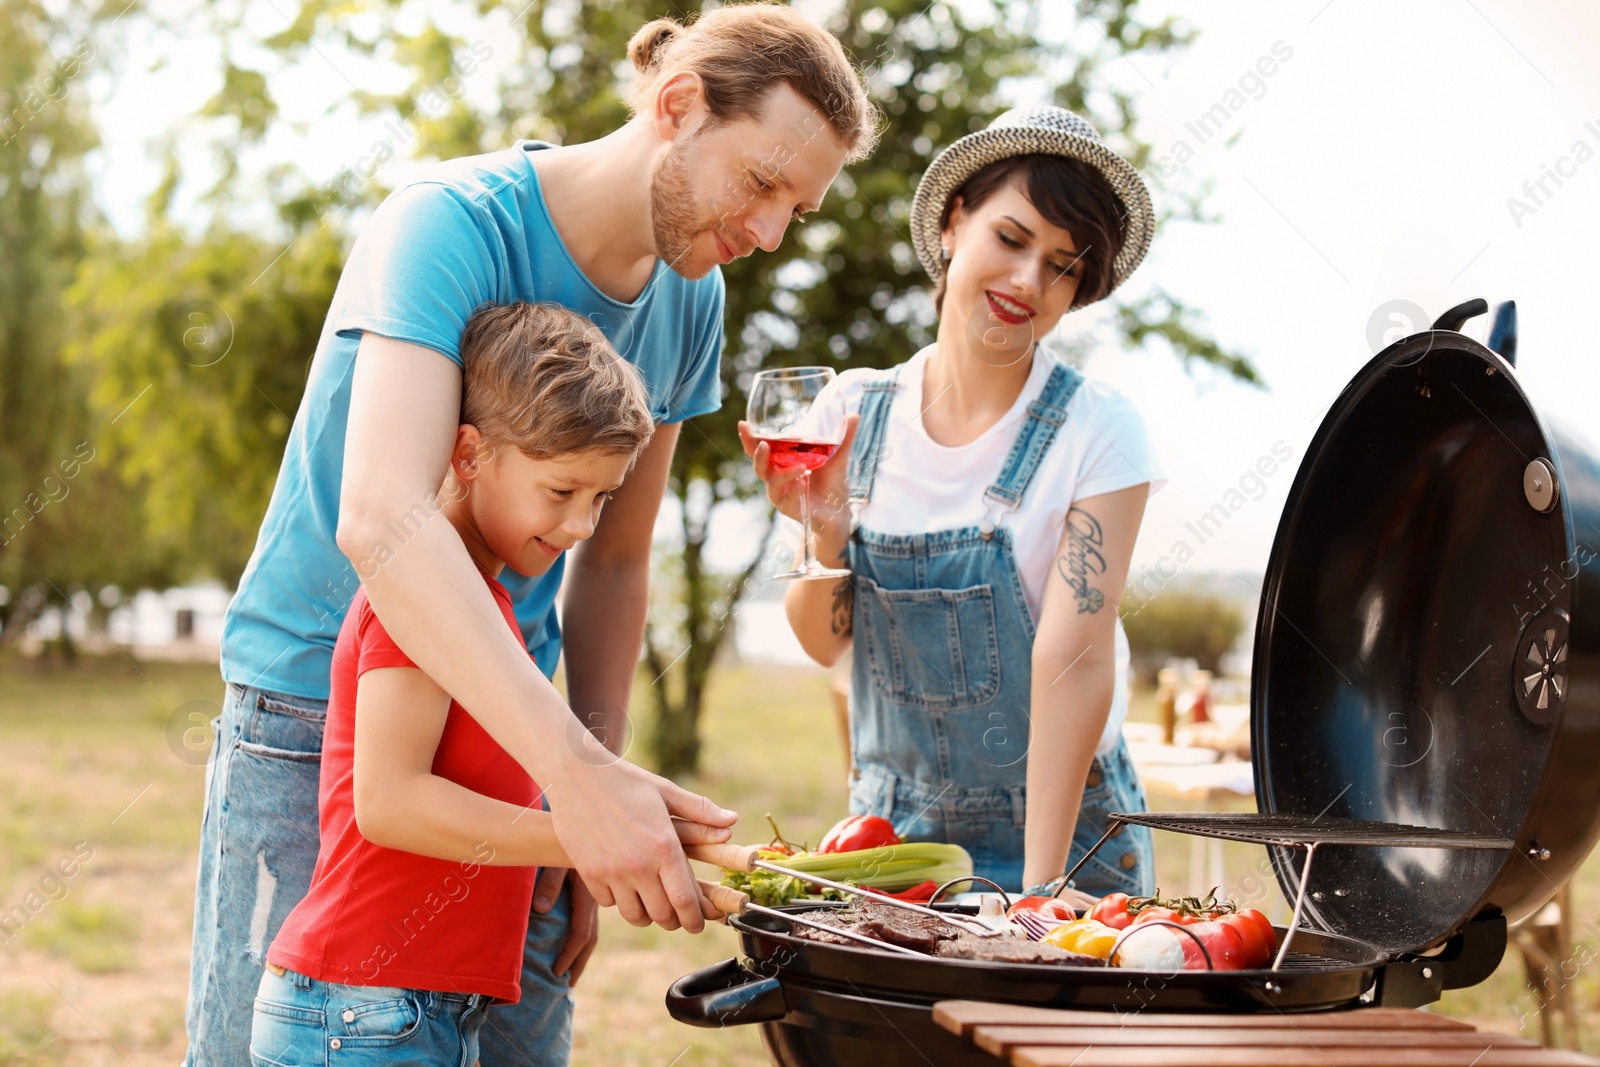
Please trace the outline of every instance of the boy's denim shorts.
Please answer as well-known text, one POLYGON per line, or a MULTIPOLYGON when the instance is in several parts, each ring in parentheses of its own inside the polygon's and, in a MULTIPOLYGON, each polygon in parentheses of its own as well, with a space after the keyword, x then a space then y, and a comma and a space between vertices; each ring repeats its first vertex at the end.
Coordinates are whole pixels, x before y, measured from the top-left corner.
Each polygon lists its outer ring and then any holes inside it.
POLYGON ((486 994, 443 993, 388 986, 358 986, 320 981, 291 970, 280 976, 268 967, 263 974, 256 999, 249 1052, 252 1067, 362 1067, 379 1064, 389 1067, 473 1067, 479 1056, 479 1034, 490 998, 486 994))

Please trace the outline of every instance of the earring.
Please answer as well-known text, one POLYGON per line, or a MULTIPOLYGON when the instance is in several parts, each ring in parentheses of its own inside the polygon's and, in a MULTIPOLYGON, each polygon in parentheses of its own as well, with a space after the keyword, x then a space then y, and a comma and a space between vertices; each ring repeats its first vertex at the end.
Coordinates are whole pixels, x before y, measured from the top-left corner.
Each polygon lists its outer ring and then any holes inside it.
POLYGON ((949 263, 951 256, 950 250, 946 247, 941 247, 940 254, 941 262, 949 263))

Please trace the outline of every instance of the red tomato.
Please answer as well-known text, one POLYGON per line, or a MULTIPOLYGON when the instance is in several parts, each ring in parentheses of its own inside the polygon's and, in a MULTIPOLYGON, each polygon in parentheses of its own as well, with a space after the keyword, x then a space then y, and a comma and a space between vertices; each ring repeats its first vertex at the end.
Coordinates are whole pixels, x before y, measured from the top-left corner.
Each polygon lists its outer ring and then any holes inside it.
POLYGON ((1045 918, 1069 920, 1076 918, 1076 912, 1062 900, 1053 897, 1029 896, 1018 900, 1007 910, 1007 917, 1012 918, 1020 911, 1033 911, 1045 918))
POLYGON ((1261 956, 1255 966, 1267 966, 1267 961, 1272 960, 1272 954, 1278 950, 1278 931, 1272 928, 1272 921, 1253 907, 1244 907, 1238 911, 1238 916, 1261 931, 1261 956))
POLYGON ((1193 914, 1185 913, 1159 905, 1154 905, 1141 909, 1132 919, 1133 924, 1159 920, 1174 922, 1183 925, 1189 925, 1199 921, 1199 917, 1193 914))
POLYGON ((817 849, 818 853, 837 853, 863 850, 902 843, 887 819, 872 815, 855 815, 846 817, 829 830, 817 849))
POLYGON ((1254 922, 1238 913, 1228 913, 1222 915, 1215 921, 1227 926, 1233 930, 1240 940, 1242 948, 1242 959, 1241 968, 1254 968, 1261 965, 1271 956, 1271 945, 1262 938, 1261 932, 1254 922))
MULTIPOLYGON (((1209 955, 1212 968, 1219 971, 1241 970, 1253 965, 1248 962, 1240 931, 1226 921, 1218 920, 1204 920, 1190 924, 1187 928, 1198 937, 1209 955)), ((1205 968, 1205 960, 1203 956, 1198 963, 1199 968, 1205 968)), ((1188 936, 1179 934, 1186 940, 1188 936)))
POLYGON ((1277 943, 1276 932, 1269 919, 1257 909, 1245 908, 1240 910, 1238 914, 1250 920, 1262 931, 1263 937, 1270 946, 1275 948, 1277 943))
POLYGON ((1128 909, 1129 896, 1123 893, 1113 893, 1104 897, 1096 903, 1087 916, 1115 929, 1126 929, 1134 920, 1128 909))

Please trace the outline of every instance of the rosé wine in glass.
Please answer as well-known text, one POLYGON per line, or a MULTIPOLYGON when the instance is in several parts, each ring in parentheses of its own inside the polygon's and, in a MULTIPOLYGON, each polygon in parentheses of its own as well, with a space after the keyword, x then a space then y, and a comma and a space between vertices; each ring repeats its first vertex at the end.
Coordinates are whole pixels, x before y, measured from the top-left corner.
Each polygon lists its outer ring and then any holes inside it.
POLYGON ((849 576, 850 571, 823 567, 814 557, 811 544, 810 473, 826 464, 836 453, 843 441, 843 425, 836 426, 831 436, 817 433, 812 405, 835 375, 830 367, 797 367, 759 371, 753 379, 748 399, 747 422, 757 442, 767 442, 772 467, 783 472, 800 470, 800 518, 802 526, 802 556, 797 569, 773 576, 777 578, 812 578, 849 576))

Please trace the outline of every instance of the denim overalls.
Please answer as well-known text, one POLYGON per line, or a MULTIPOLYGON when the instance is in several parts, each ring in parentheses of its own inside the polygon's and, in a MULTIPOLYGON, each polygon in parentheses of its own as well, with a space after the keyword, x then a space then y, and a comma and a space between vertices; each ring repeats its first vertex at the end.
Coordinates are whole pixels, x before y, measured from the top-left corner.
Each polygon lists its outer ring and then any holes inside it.
MULTIPOLYGON (((854 580, 854 654, 851 702, 852 772, 850 811, 886 816, 908 840, 938 840, 963 845, 972 855, 976 872, 1011 890, 1022 889, 1032 649, 1036 626, 1016 567, 1010 529, 987 520, 974 526, 907 535, 883 534, 858 525, 848 545, 854 580)), ((1028 411, 997 481, 984 494, 989 504, 1014 509, 1020 505, 1035 471, 1068 414, 1068 404, 1083 376, 1059 364, 1028 411)), ((1122 739, 1111 753, 1095 758, 1087 778, 1068 866, 1075 864, 1106 830, 1108 812, 1145 811, 1145 797, 1122 739)), ((1090 893, 1148 894, 1153 884, 1153 853, 1148 829, 1125 825, 1074 878, 1073 886, 1090 893)), ((899 371, 865 386, 848 477, 851 502, 864 504, 870 499, 899 371)))

